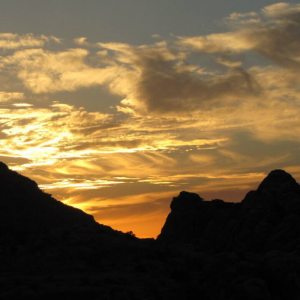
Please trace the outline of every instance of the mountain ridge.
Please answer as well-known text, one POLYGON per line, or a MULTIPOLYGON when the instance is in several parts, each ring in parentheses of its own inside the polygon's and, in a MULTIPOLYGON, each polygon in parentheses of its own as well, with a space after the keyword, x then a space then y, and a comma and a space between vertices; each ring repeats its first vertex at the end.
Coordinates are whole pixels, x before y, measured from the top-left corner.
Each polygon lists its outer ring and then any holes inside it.
POLYGON ((0 164, 0 300, 76 299, 137 300, 185 300, 189 299, 218 300, 296 300, 300 299, 300 186, 291 175, 282 170, 273 170, 261 183, 256 190, 248 192, 241 203, 232 203, 217 199, 206 201, 197 194, 183 191, 171 202, 171 211, 157 240, 148 239, 144 240, 114 230, 107 226, 99 224, 90 216, 79 210, 63 204, 40 190, 35 182, 11 170, 4 163, 0 164))
MULTIPOLYGON (((158 241, 165 242, 194 243, 204 251, 220 251, 217 249, 222 249, 244 251, 248 250, 255 251, 261 251, 265 247, 280 249, 285 245, 274 244, 268 246, 268 238, 272 239, 276 233, 275 222, 279 231, 285 220, 285 217, 296 214, 300 214, 300 186, 291 175, 282 170, 273 170, 269 174, 258 187, 257 191, 249 191, 241 202, 235 203, 225 202, 219 199, 208 201, 204 201, 200 196, 196 197, 194 193, 181 192, 178 197, 174 197, 170 206, 171 212, 168 217, 160 235, 158 237, 158 241), (265 228, 260 231, 259 226, 265 228)), ((286 241, 292 242, 293 234, 286 241)))
POLYGON ((0 176, 1 204, 2 208, 0 211, 0 236, 10 233, 15 236, 20 235, 41 233, 47 230, 58 228, 87 227, 98 226, 93 217, 74 207, 66 205, 55 199, 49 194, 45 193, 39 189, 38 185, 32 180, 16 172, 9 169, 4 163, 0 163, 0 176))

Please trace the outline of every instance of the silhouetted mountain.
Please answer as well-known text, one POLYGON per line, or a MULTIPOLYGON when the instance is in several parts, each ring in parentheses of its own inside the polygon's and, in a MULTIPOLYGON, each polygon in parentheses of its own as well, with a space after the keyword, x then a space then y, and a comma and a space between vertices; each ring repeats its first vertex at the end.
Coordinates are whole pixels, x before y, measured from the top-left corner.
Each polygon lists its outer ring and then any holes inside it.
POLYGON ((263 181, 256 191, 250 191, 241 203, 228 203, 218 199, 207 202, 195 193, 182 192, 171 202, 171 211, 157 241, 151 240, 140 240, 131 235, 116 231, 107 226, 96 223, 92 217, 77 209, 64 205, 39 189, 35 182, 8 169, 6 165, 0 164, 0 299, 36 300, 41 299, 74 299, 181 300, 193 299, 214 300, 300 300, 300 188, 292 176, 281 170, 272 171, 263 181))
POLYGON ((0 203, 1 207, 0 212, 0 238, 8 237, 13 238, 23 238, 29 235, 36 234, 40 234, 54 230, 58 230, 82 228, 101 228, 107 231, 113 231, 107 226, 101 225, 95 222, 93 217, 76 208, 61 203, 39 189, 36 183, 28 178, 8 169, 6 165, 0 162, 0 203))
POLYGON ((163 244, 184 250, 192 259, 193 263, 198 265, 197 269, 200 273, 198 288, 203 299, 300 299, 300 186, 291 175, 282 170, 274 170, 263 180, 256 191, 250 191, 240 203, 227 203, 218 199, 210 201, 205 201, 197 195, 186 192, 181 192, 178 197, 174 197, 171 206, 171 211, 157 240, 163 244))
POLYGON ((294 249, 296 245, 300 250, 300 239, 296 240, 300 235, 300 186, 291 175, 282 170, 274 170, 265 178, 256 191, 250 191, 241 203, 227 203, 221 200, 204 201, 198 195, 182 191, 178 197, 174 197, 171 206, 171 212, 168 217, 160 235, 157 240, 164 242, 189 243, 196 245, 203 251, 215 252, 226 251, 245 251, 260 252, 268 250, 273 250, 294 249))
MULTIPOLYGON (((110 299, 110 293, 114 294, 113 289, 115 280, 123 284, 124 274, 118 275, 116 271, 127 273, 138 265, 131 261, 142 259, 148 252, 150 240, 140 241, 132 235, 120 232, 95 222, 93 217, 78 209, 63 204, 40 190, 35 182, 13 171, 9 170, 5 164, 0 162, 0 299, 90 299, 94 295, 102 295, 103 299, 110 299), (89 288, 89 276, 95 276, 94 280, 99 281, 99 287, 89 288)), ((131 282, 133 275, 127 281, 131 282)))

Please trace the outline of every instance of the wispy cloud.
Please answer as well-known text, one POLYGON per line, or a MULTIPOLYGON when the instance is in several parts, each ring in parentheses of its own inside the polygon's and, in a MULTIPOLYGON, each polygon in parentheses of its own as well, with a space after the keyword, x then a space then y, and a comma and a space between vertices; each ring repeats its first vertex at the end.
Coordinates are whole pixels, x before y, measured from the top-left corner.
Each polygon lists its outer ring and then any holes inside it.
POLYGON ((50 42, 61 43, 61 41, 59 38, 52 36, 44 36, 46 35, 37 36, 30 34, 21 35, 10 33, 1 33, 0 36, 0 49, 9 49, 30 48, 39 48, 45 46, 45 44, 50 42))

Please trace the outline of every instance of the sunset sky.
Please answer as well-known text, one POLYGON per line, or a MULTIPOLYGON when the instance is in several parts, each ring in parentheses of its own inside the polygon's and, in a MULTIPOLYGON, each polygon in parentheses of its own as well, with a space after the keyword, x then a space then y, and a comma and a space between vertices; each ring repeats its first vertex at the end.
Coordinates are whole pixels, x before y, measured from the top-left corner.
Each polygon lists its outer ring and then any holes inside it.
POLYGON ((67 204, 75 206, 93 215, 97 221, 123 231, 133 231, 138 237, 157 237, 170 210, 169 205, 173 197, 183 190, 199 193, 205 199, 221 198, 227 201, 241 201, 248 189, 255 189, 261 180, 273 169, 283 168, 300 181, 300 4, 260 0, 249 1, 219 0, 62 0, 12 0, 0 2, 0 160, 8 164, 10 168, 36 181, 41 189, 67 204))

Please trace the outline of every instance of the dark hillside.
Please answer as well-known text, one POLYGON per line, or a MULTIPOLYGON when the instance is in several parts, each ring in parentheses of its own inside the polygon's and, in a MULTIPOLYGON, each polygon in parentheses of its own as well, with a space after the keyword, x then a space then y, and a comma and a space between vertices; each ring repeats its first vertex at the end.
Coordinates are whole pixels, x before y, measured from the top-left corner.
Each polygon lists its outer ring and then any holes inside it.
POLYGON ((39 189, 35 182, 8 169, 6 165, 0 164, 0 300, 70 299, 139 300, 188 300, 192 299, 215 300, 300 300, 300 188, 292 176, 281 170, 272 171, 260 185, 256 191, 250 191, 241 203, 227 203, 221 200, 204 201, 201 197, 193 193, 183 192, 171 202, 171 211, 157 241, 151 240, 140 240, 129 234, 121 233, 94 221, 93 217, 77 209, 64 205, 39 189))

